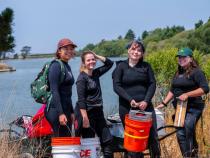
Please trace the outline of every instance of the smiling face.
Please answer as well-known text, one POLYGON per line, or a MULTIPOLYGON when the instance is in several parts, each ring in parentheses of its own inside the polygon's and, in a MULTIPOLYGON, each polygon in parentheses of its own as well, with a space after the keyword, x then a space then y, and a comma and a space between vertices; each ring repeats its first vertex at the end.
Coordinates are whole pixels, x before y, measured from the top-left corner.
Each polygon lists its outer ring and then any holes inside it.
POLYGON ((189 66, 192 61, 192 58, 189 56, 178 56, 178 63, 181 67, 185 68, 189 66))
POLYGON ((85 55, 84 58, 84 62, 83 63, 86 69, 89 70, 93 70, 95 68, 96 62, 95 56, 91 53, 89 53, 85 55))
POLYGON ((60 59, 67 62, 69 60, 74 57, 75 53, 75 47, 71 45, 66 45, 68 46, 62 47, 58 50, 58 52, 60 59))
POLYGON ((137 61, 142 58, 144 53, 142 48, 139 44, 135 43, 133 43, 129 49, 128 51, 128 55, 129 59, 137 61))

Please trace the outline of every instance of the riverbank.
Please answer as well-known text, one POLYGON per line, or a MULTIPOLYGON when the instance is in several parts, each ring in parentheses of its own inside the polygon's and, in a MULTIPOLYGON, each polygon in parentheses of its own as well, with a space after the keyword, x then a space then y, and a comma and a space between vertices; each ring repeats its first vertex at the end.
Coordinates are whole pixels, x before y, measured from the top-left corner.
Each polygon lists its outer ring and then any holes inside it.
POLYGON ((0 72, 7 72, 12 71, 16 71, 16 69, 15 68, 3 63, 0 63, 0 72))

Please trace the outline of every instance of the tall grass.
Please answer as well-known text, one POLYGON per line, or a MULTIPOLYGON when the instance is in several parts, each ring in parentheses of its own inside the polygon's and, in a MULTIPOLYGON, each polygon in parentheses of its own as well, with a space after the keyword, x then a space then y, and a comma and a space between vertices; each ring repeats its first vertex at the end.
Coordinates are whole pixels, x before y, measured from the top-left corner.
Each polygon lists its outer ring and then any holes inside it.
MULTIPOLYGON (((202 116, 199 120, 196 127, 196 138, 198 143, 199 149, 198 148, 199 158, 206 157, 210 157, 210 113, 210 107, 209 109, 210 104, 210 100, 209 95, 206 99, 206 106, 203 112, 202 116)), ((161 150, 161 154, 163 158, 178 158, 182 157, 179 146, 177 141, 176 134, 173 135, 168 137, 161 141, 160 142, 161 150)), ((172 106, 173 105, 169 105, 165 110, 165 124, 168 125, 173 125, 172 116, 175 112, 175 111, 172 106)), ((173 129, 168 129, 167 128, 166 133, 169 133, 173 131, 173 129)))

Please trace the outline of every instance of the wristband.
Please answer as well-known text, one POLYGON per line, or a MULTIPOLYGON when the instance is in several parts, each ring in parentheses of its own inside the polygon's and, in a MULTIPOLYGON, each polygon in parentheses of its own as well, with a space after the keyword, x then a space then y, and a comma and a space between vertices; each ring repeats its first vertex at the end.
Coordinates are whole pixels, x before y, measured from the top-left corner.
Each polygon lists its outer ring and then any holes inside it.
POLYGON ((165 106, 167 106, 167 104, 162 101, 161 103, 165 106))

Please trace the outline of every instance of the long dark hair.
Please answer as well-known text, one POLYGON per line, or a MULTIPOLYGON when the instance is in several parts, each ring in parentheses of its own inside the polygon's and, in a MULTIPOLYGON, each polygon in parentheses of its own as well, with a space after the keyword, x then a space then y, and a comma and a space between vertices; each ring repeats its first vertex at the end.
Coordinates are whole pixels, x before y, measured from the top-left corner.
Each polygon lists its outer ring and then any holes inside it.
POLYGON ((193 70, 193 69, 198 68, 199 68, 199 65, 197 61, 192 57, 192 62, 190 62, 190 66, 186 68, 188 69, 184 70, 180 65, 178 65, 178 69, 175 74, 175 77, 177 77, 181 74, 182 74, 186 77, 187 77, 188 79, 191 74, 193 70))

